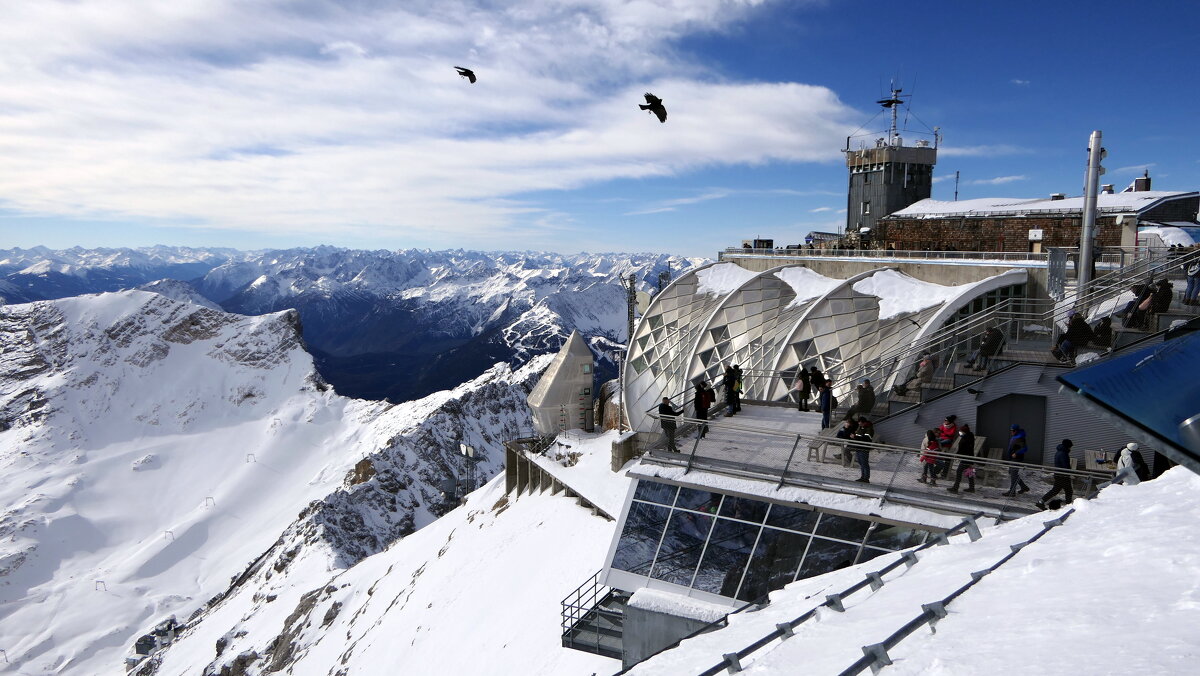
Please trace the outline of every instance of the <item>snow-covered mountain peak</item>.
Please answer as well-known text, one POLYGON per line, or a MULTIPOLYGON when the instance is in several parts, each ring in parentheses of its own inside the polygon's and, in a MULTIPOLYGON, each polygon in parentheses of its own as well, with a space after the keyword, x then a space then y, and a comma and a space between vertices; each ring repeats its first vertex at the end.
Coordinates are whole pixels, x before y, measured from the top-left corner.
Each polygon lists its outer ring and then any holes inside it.
POLYGON ((0 645, 19 673, 119 673, 122 656, 138 635, 170 614, 184 620, 252 571, 276 576, 298 557, 323 571, 350 565, 431 522, 442 510, 439 488, 448 476, 465 477, 459 442, 477 448, 477 476, 490 478, 502 464, 502 440, 518 437, 529 424, 524 398, 544 359, 515 372, 502 363, 455 389, 399 405, 342 398, 318 378, 301 339, 297 312, 290 310, 254 317, 224 313, 147 291, 128 291, 0 307, 0 470, 8 480, 0 485, 0 645))

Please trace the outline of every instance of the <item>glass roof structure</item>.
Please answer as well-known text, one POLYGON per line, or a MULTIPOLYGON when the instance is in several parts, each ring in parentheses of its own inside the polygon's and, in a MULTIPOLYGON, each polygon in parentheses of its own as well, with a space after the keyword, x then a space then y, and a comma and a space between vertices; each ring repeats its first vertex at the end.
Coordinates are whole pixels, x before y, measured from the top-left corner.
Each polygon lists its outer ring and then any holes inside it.
POLYGON ((934 529, 818 510, 808 505, 776 503, 704 489, 639 479, 627 504, 606 566, 606 584, 630 591, 650 587, 725 604, 755 601, 791 582, 870 560, 879 555, 921 544, 934 529))
POLYGON ((837 381, 838 374, 849 372, 891 350, 911 343, 982 304, 982 299, 1006 297, 1027 280, 1025 270, 1014 270, 967 285, 950 287, 922 282, 885 267, 842 280, 823 277, 800 265, 783 266, 761 273, 750 272, 730 263, 718 263, 684 273, 655 297, 636 327, 625 367, 625 402, 633 429, 649 429, 651 412, 666 395, 678 407, 687 405, 689 415, 695 384, 705 379, 720 393, 720 377, 726 367, 737 363, 743 370, 744 398, 773 401, 785 400, 798 368, 815 366, 835 380, 835 394, 842 398, 856 384, 837 381))

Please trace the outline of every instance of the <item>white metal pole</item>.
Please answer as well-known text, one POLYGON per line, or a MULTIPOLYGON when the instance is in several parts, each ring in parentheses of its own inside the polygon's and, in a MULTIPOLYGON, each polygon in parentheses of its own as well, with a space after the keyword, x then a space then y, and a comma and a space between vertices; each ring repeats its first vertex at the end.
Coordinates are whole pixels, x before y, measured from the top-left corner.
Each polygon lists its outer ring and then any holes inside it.
POLYGON ((1090 136, 1084 199, 1084 203, 1078 265, 1076 299, 1084 296, 1091 281, 1091 268, 1093 256, 1093 239, 1095 230, 1098 186, 1101 173, 1100 163, 1102 152, 1101 140, 1102 132, 1096 129, 1090 136))

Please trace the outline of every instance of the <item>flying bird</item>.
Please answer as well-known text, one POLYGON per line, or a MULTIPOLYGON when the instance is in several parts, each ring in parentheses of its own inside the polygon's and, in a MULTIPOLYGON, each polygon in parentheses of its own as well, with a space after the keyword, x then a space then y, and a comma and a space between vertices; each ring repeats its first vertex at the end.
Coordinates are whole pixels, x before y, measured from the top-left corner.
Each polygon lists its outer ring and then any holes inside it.
POLYGON ((459 75, 468 79, 470 83, 474 84, 476 82, 476 78, 475 73, 471 70, 466 68, 456 66, 454 67, 459 75))
POLYGON ((639 104, 640 109, 649 111, 657 117, 661 123, 665 123, 667 116, 667 112, 661 99, 651 93, 648 92, 644 94, 647 104, 639 104))

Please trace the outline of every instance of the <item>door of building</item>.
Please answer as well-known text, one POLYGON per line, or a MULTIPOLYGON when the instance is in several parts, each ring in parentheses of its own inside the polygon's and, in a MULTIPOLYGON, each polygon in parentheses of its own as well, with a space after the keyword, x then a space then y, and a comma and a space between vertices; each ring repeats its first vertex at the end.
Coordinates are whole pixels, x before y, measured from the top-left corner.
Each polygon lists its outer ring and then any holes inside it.
POLYGON ((977 407, 975 434, 988 437, 986 444, 988 448, 1007 447, 1011 424, 1017 424, 1026 430, 1028 446, 1026 461, 1032 464, 1042 464, 1044 455, 1046 398, 1042 396, 1019 394, 1010 394, 977 407))

